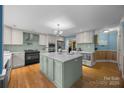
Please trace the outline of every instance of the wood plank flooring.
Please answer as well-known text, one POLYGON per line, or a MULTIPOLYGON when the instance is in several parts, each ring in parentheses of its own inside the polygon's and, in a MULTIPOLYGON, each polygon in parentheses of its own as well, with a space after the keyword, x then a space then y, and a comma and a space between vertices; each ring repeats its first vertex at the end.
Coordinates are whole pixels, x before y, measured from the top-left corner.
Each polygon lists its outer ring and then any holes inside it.
MULTIPOLYGON (((93 87, 123 87, 124 89, 124 80, 122 80, 121 75, 121 74, 118 69, 116 64, 112 63, 106 63, 102 62, 104 63, 98 63, 92 68, 84 66, 82 66, 83 70, 82 68, 83 75, 77 82, 72 85, 72 88, 83 88, 88 87, 86 88, 90 87, 92 88, 93 87)), ((40 70, 39 64, 33 64, 35 65, 30 65, 28 66, 15 69, 12 70, 11 74, 11 78, 9 83, 9 87, 12 88, 55 88, 55 85, 44 76, 40 70)))
POLYGON ((92 68, 84 66, 83 67, 83 77, 81 77, 81 79, 75 83, 72 87, 76 87, 81 88, 81 87, 88 88, 124 88, 124 81, 121 77, 121 73, 118 69, 118 68, 117 64, 111 63, 107 62, 109 63, 104 62, 100 62, 98 63, 92 68))
POLYGON ((46 88, 50 88, 55 87, 53 83, 48 80, 41 72, 40 69, 39 64, 34 64, 36 65, 31 65, 15 69, 12 70, 11 74, 11 78, 9 83, 9 87, 12 88, 41 88, 39 87, 46 88))

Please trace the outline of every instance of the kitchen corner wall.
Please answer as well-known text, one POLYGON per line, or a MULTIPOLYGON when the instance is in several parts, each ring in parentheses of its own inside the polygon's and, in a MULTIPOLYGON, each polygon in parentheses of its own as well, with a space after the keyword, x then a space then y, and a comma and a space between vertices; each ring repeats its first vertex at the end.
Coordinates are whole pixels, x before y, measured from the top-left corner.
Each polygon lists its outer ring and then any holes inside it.
POLYGON ((42 53, 43 52, 45 52, 45 47, 47 46, 39 45, 39 35, 37 34, 33 34, 33 37, 35 37, 31 40, 26 40, 25 38, 27 34, 27 33, 24 32, 23 35, 23 45, 4 45, 4 50, 15 52, 24 52, 24 50, 32 49, 33 50, 38 50, 42 53))

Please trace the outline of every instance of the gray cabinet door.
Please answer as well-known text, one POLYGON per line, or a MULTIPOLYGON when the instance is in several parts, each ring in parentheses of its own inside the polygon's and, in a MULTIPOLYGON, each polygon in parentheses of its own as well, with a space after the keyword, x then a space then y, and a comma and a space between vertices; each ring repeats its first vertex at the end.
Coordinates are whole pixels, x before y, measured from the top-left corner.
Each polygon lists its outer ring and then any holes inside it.
POLYGON ((60 62, 56 60, 54 62, 54 80, 55 84, 59 87, 62 87, 62 62, 60 62))
POLYGON ((47 57, 46 56, 42 56, 42 60, 41 64, 42 68, 42 71, 46 76, 47 74, 48 62, 47 57))
POLYGON ((44 56, 42 54, 40 57, 40 69, 44 74, 44 67, 43 62, 44 64, 43 60, 44 62, 44 56))
POLYGON ((49 58, 48 59, 48 78, 53 81, 53 59, 49 58))

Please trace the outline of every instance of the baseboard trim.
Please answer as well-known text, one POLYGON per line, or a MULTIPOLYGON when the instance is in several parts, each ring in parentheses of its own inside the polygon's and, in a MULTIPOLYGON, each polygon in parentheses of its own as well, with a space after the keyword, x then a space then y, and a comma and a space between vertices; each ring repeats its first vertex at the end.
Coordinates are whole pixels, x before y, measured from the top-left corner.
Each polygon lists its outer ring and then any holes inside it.
POLYGON ((106 62, 117 63, 117 61, 111 60, 96 60, 96 62, 106 62))

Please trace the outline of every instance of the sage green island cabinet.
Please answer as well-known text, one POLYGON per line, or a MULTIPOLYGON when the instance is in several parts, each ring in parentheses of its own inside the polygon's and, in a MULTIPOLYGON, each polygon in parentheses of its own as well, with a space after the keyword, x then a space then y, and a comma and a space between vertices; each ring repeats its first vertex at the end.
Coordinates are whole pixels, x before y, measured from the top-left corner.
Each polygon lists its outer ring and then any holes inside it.
POLYGON ((44 73, 45 76, 57 86, 55 87, 64 88, 71 87, 75 82, 79 80, 83 73, 82 72, 82 55, 78 54, 69 55, 69 54, 64 53, 60 54, 56 53, 45 53, 41 55, 40 62, 41 72, 44 73))
POLYGON ((53 69, 54 71, 53 66, 53 59, 49 58, 48 59, 48 69, 47 67, 48 71, 48 78, 51 80, 53 80, 53 69))
POLYGON ((46 76, 47 74, 47 67, 48 63, 47 58, 46 56, 42 56, 41 61, 43 62, 41 63, 40 63, 42 71, 46 76), (42 65, 41 66, 41 64, 42 64, 42 65))
POLYGON ((47 76, 49 80, 53 80, 53 59, 49 58, 45 56, 41 56, 40 60, 41 58, 40 62, 41 70, 44 74, 45 75, 47 76))

